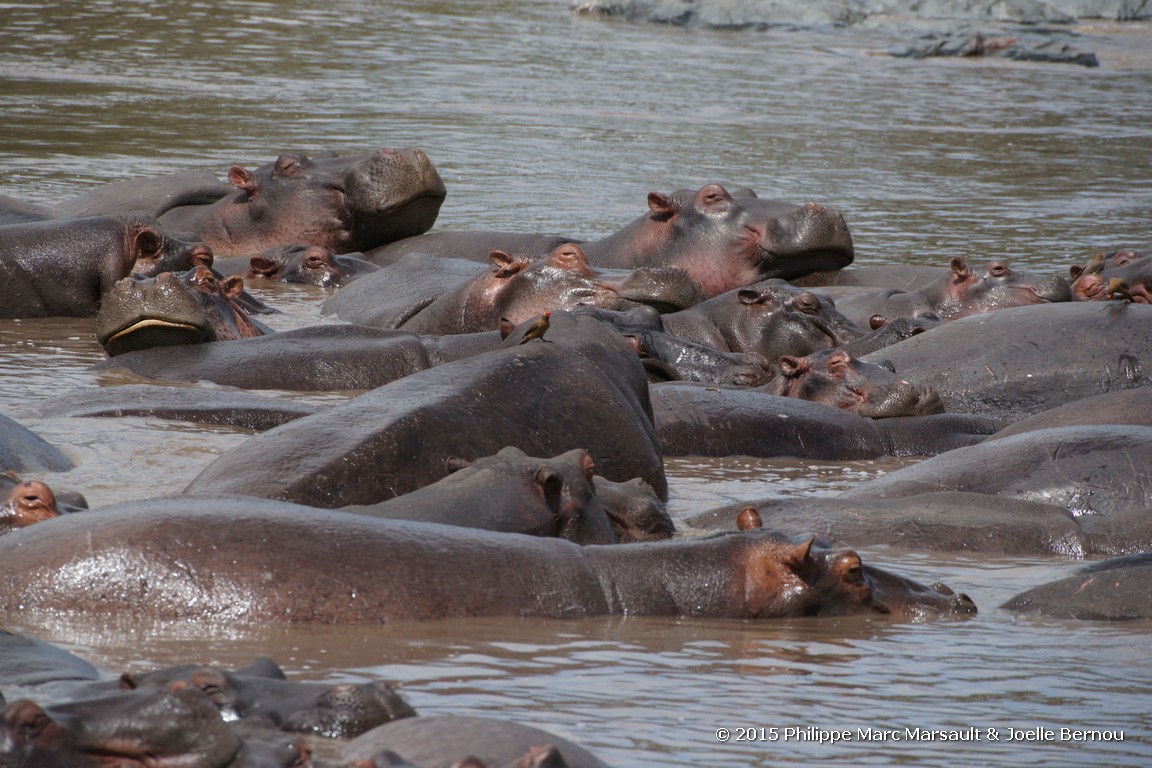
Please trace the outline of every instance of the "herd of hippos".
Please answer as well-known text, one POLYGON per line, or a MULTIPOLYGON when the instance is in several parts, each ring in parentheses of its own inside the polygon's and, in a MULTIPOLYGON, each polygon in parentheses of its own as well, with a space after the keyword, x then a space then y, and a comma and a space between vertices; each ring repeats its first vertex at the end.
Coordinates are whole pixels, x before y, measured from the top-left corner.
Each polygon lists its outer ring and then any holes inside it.
MULTIPOLYGON (((1118 249, 1056 274, 1020 273, 1004 263, 854 268, 852 238, 841 214, 817 204, 793 205, 716 185, 649 196, 644 214, 600 241, 497 232, 429 232, 445 198, 445 185, 424 153, 409 148, 348 156, 285 155, 252 171, 233 166, 225 183, 207 172, 117 182, 51 206, 0 197, 0 318, 90 317, 107 358, 97 368, 126 370, 157 383, 93 387, 31 406, 22 416, 68 418, 137 415, 250 428, 257 433, 213 461, 177 496, 115 504, 89 512, 80 492, 51 489, 34 475, 68 470, 70 458, 7 415, 0 423, 0 609, 219 621, 365 623, 481 616, 565 617, 617 614, 757 619, 866 613, 918 620, 975 614, 969 597, 871 566, 846 546, 893 545, 907 548, 1086 558, 1095 561, 1071 577, 1017 595, 1002 607, 1077 620, 1143 619, 1152 612, 1152 409, 1152 253, 1118 249), (929 457, 828 498, 749 500, 672 522, 662 457, 684 455, 866 459, 888 456, 929 457), (323 285, 325 324, 274 333, 259 318, 275 310, 244 290, 264 279, 323 285), (332 406, 258 393, 268 389, 356 394, 332 406)), ((356 766, 597 766, 603 763, 578 746, 533 727, 484 718, 419 716, 386 684, 291 683, 271 659, 237 671, 191 665, 118 678, 46 642, 0 630, 0 766, 356 766), (336 762, 314 757, 303 735, 350 740, 336 762)))

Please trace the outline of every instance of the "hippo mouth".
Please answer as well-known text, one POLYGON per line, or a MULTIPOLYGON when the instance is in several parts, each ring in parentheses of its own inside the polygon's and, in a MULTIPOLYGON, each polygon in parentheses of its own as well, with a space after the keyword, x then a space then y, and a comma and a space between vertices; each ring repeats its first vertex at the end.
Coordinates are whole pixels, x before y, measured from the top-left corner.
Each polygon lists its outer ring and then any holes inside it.
POLYGON ((133 322, 110 335, 101 342, 109 356, 113 357, 128 352, 158 346, 170 346, 201 343, 211 340, 211 334, 205 329, 192 324, 154 318, 145 318, 133 322))

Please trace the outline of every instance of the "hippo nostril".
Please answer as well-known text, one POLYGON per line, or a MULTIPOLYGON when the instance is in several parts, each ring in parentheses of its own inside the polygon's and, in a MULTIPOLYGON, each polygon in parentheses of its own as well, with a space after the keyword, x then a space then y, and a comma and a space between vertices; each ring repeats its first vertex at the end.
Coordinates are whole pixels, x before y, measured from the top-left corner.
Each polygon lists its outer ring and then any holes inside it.
POLYGON ((953 606, 955 610, 967 613, 976 613, 978 609, 974 601, 968 595, 962 593, 956 595, 953 601, 953 606))

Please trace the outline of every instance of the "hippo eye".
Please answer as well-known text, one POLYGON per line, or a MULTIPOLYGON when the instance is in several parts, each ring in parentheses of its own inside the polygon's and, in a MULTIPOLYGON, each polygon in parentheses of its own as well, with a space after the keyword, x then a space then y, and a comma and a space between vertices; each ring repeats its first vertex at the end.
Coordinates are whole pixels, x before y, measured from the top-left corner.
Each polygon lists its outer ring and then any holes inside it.
POLYGON ((818 298, 813 294, 805 292, 796 296, 793 302, 794 307, 800 311, 810 314, 814 314, 818 312, 820 308, 820 303, 818 298))
POLYGON ((1009 270, 1007 266, 1001 263, 995 262, 989 265, 988 272, 992 277, 1003 277, 1009 274, 1009 270))
POLYGON ((325 265, 324 261, 322 258, 315 256, 306 258, 305 262, 305 266, 310 269, 322 269, 325 265))

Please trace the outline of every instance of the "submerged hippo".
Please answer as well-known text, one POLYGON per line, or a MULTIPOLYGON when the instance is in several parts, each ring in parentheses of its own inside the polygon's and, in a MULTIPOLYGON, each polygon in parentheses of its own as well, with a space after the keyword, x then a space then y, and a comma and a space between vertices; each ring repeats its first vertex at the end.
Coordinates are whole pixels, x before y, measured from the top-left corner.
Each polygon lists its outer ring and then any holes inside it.
POLYGON ((98 768, 111 765, 145 765, 167 768, 194 766, 201 768, 223 768, 230 765, 241 749, 241 741, 221 718, 220 713, 201 690, 187 685, 177 685, 169 688, 146 692, 123 692, 107 694, 99 698, 67 702, 44 707, 27 698, 14 701, 0 712, 0 766, 65 766, 69 768, 98 768))
POLYGON ((12 475, 0 474, 0 535, 21 528, 58 516, 60 512, 57 506, 55 495, 47 484, 39 480, 22 481, 12 475))
POLYGON ((210 269, 200 266, 183 273, 164 273, 154 278, 132 277, 119 281, 105 296, 96 319, 96 337, 110 357, 143 348, 257 337, 272 331, 250 317, 238 301, 245 287, 242 279, 234 275, 219 281, 210 269))
MULTIPOLYGON (((841 214, 812 202, 801 205, 761 199, 747 189, 731 195, 722 185, 710 184, 698 190, 681 190, 671 194, 649 193, 647 200, 649 211, 602 240, 578 243, 594 266, 611 268, 676 267, 684 270, 712 296, 769 278, 787 279, 818 270, 835 270, 850 264, 854 257, 852 238, 841 214)), ((407 254, 418 252, 476 260, 484 260, 491 249, 540 254, 574 239, 559 237, 529 236, 507 233, 438 233, 396 243, 370 255, 375 263, 388 264, 407 254)))
POLYGON ((298 153, 288 153, 251 171, 237 165, 228 170, 230 186, 216 192, 200 178, 187 193, 181 190, 182 178, 167 185, 177 190, 157 196, 153 186, 166 187, 163 178, 150 184, 133 180, 110 185, 59 205, 75 213, 149 210, 167 229, 194 234, 222 257, 246 256, 283 245, 319 245, 338 253, 364 251, 385 243, 425 232, 433 225, 446 194, 443 182, 425 154, 416 148, 383 149, 367 154, 310 158, 298 153))
POLYGON ((621 482, 640 476, 666 499, 667 485, 652 424, 647 381, 633 350, 616 332, 592 318, 556 312, 545 340, 521 345, 517 335, 508 336, 506 347, 413 373, 315 415, 291 422, 255 437, 215 460, 186 489, 193 494, 236 493, 296 501, 323 507, 376 503, 430 484, 448 474, 447 458, 477 459, 511 445, 537 456, 553 456, 577 448, 586 449, 605 478, 621 482))
POLYGON ((388 519, 415 520, 514 533, 560 537, 580 544, 615 543, 617 538, 607 513, 599 500, 593 480, 594 463, 586 450, 576 449, 549 459, 532 458, 516 447, 506 447, 494 455, 471 461, 451 462, 452 474, 435 483, 374 505, 344 507, 345 511, 388 519))
POLYGON ((1152 505, 1148 490, 1152 485, 1152 427, 1119 425, 1084 425, 1033 430, 955 450, 876 478, 844 492, 842 498, 899 498, 921 493, 941 491, 959 491, 985 493, 1058 505, 1085 519, 1085 524, 1107 525, 1110 515, 1125 514, 1137 519, 1146 517, 1152 505))
POLYGON ((1152 585, 1152 553, 1143 552, 1109 559, 1080 568, 1074 575, 1045 584, 1016 595, 1001 606, 1005 610, 1022 613, 1037 613, 1052 617, 1082 620, 1122 621, 1152 618, 1152 603, 1148 598, 1152 585))
POLYGON ((425 523, 379 519, 255 498, 183 498, 128 503, 104 508, 95 514, 64 516, 0 537, 0 607, 94 615, 128 611, 135 616, 219 621, 373 623, 478 616, 576 617, 611 614, 762 619, 776 617, 882 613, 896 617, 970 614, 976 610, 968 598, 930 588, 861 563, 856 553, 817 546, 810 537, 797 542, 763 530, 668 542, 581 546, 559 539, 515 535, 425 523))
POLYGON ((213 254, 206 244, 181 240, 169 234, 148 217, 128 215, 57 219, 0 226, 0 318, 59 316, 88 317, 96 314, 103 295, 119 281, 133 274, 154 276, 164 272, 181 271, 212 264, 213 254))
POLYGON ((663 329, 673 336, 728 352, 756 353, 772 361, 783 355, 802 356, 824 349, 840 346, 864 337, 869 332, 841 315, 832 303, 810 292, 794 288, 782 280, 771 279, 730 291, 690 308, 661 316, 663 329))
MULTIPOLYGON (((391 319, 387 326, 401 328, 425 335, 445 335, 496 329, 501 318, 517 324, 546 311, 586 306, 622 310, 640 304, 654 306, 663 311, 672 311, 692 306, 706 298, 700 286, 681 270, 668 268, 646 268, 631 270, 610 270, 592 267, 578 244, 566 244, 539 258, 511 255, 502 251, 490 253, 491 267, 437 296, 425 306, 411 306, 406 314, 391 319)), ((360 323, 368 319, 352 310, 340 313, 342 319, 360 323)))
POLYGON ((556 735, 535 727, 487 717, 441 715, 426 716, 384 725, 357 738, 348 744, 342 754, 344 764, 352 766, 394 766, 398 768, 449 765, 457 768, 607 768, 606 764, 582 747, 556 735), (388 752, 387 762, 378 762, 383 752, 388 752))
POLYGON ((326 247, 316 246, 289 245, 268 249, 254 256, 214 260, 213 268, 222 275, 238 275, 246 280, 267 280, 277 282, 314 285, 327 288, 340 287, 365 274, 378 271, 379 267, 361 258, 362 254, 336 254, 326 247))
POLYGON ((165 668, 142 674, 123 674, 118 683, 121 689, 146 691, 169 689, 174 684, 184 684, 202 690, 228 721, 240 720, 266 724, 283 731, 309 733, 328 738, 352 738, 386 723, 417 714, 388 684, 381 682, 330 685, 322 683, 287 680, 278 666, 271 659, 260 659, 247 668, 233 671, 214 666, 189 664, 165 668))
MULTIPOLYGON (((651 387, 652 406, 659 442, 664 455, 792 457, 833 460, 871 459, 883 456, 932 455, 980 442, 996 428, 990 420, 975 415, 938 413, 928 415, 895 417, 895 408, 886 419, 874 419, 818 402, 769 394, 766 387, 756 388, 721 387, 682 382, 659 383, 651 387)), ((916 409, 917 399, 893 398, 887 402, 892 406, 906 405, 916 409)), ((868 409, 867 400, 858 402, 857 407, 868 409)))
POLYGON ((73 462, 57 448, 23 425, 0 413, 0 472, 10 471, 15 473, 32 472, 63 472, 73 468, 73 462))
POLYGON ((811 400, 870 418, 883 418, 930 415, 943 412, 943 406, 937 393, 930 387, 915 384, 899 376, 888 366, 855 358, 843 349, 833 349, 798 358, 783 355, 777 362, 778 375, 761 389, 768 394, 811 400))

